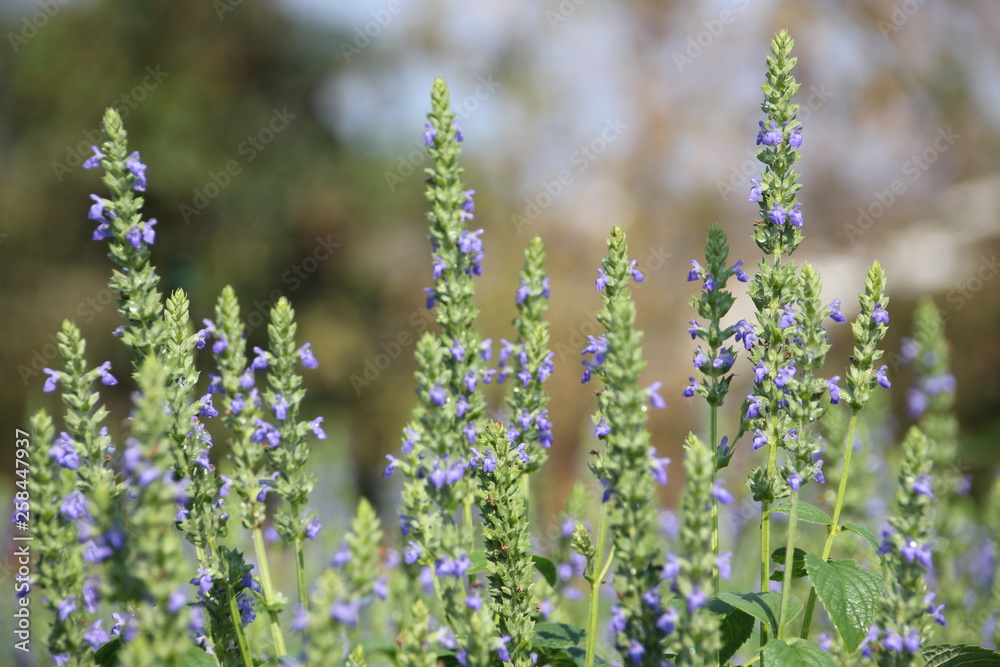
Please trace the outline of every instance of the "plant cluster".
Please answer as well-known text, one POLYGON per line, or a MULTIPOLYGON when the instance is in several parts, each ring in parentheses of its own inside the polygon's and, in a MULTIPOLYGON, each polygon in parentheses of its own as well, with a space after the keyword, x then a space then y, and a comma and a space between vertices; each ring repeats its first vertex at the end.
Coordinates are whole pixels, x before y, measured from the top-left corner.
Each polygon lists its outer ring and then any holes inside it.
POLYGON ((1000 665, 1000 655, 967 642, 975 631, 987 647, 998 641, 1000 482, 993 488, 985 523, 975 524, 962 472, 949 466, 957 450, 954 391, 941 319, 932 303, 921 304, 905 356, 918 378, 907 399, 916 422, 906 435, 897 467, 889 466, 881 391, 892 386, 881 348, 890 320, 885 273, 876 261, 870 268, 853 323, 854 354, 831 374, 827 328, 848 323, 839 300, 823 303, 818 269, 791 260, 806 227, 797 172, 804 127, 796 119, 793 41, 782 31, 772 41, 757 142, 765 169, 748 194, 760 210, 752 234, 763 255, 752 275, 742 261, 730 262, 728 239, 720 224, 709 228, 703 263, 693 259, 687 280, 699 284, 691 327, 694 373, 679 394, 708 404, 705 434, 687 436, 683 450, 684 489, 678 521, 664 532, 656 498, 669 464, 646 427, 648 407, 665 408, 661 381, 643 386, 644 359, 631 290, 644 279, 620 226, 613 229, 597 275, 602 333, 587 340, 581 380, 598 386, 590 469, 596 479, 593 507, 578 490, 548 549, 539 550, 532 529, 531 478, 543 470, 553 438, 545 383, 554 371, 545 312, 551 295, 540 238, 530 240, 514 298, 518 311, 510 341, 482 338, 473 299, 486 251, 459 160, 463 136, 443 81, 435 80, 424 138, 433 165, 427 169, 432 279, 424 293, 439 326, 416 342, 416 405, 383 475, 403 480, 399 507, 389 528, 363 499, 326 570, 309 573, 303 553, 324 527, 309 501, 318 479, 308 466, 313 439, 325 440, 321 417, 302 416, 303 370, 318 366, 310 344, 298 340, 293 308, 282 298, 271 310, 268 347, 248 349, 237 296, 228 286, 201 329, 192 325, 188 297, 179 289, 164 299, 151 260, 158 222, 142 218, 146 170, 113 109, 104 115, 104 140, 84 166, 103 169, 108 196, 92 195, 93 240, 107 245, 123 324, 115 334, 133 351, 134 367, 115 371, 136 388, 124 435, 113 439, 96 385, 119 383, 108 362, 92 368, 78 327, 66 321, 59 336, 62 369, 46 369, 45 392, 62 392, 62 432, 44 410, 33 416, 32 508, 38 559, 32 585, 48 611, 47 645, 57 665, 365 665, 369 662, 409 666, 726 665, 741 659, 768 665, 1000 665), (760 531, 720 531, 738 495, 756 508, 760 531), (292 555, 295 591, 279 590, 268 532, 292 555), (730 321, 732 280, 747 283, 754 320, 730 321), (728 472, 738 447, 757 460, 742 493, 728 472), (734 377, 742 371, 754 381, 734 416, 723 409, 734 377), (895 487, 894 508, 865 505, 871 484, 895 487), (993 610, 977 627, 952 630, 945 615, 993 610), (490 407, 485 385, 506 385, 504 407, 490 407), (965 551, 938 548, 941 535, 965 551), (759 555, 751 567, 733 553, 759 555))

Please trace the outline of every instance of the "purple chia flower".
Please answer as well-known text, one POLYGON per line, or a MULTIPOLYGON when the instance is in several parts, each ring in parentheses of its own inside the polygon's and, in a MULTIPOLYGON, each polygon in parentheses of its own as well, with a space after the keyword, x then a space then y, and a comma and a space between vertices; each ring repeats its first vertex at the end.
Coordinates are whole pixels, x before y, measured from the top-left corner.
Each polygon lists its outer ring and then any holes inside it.
POLYGON ((341 567, 352 561, 352 556, 349 547, 345 542, 341 542, 338 549, 333 558, 331 563, 333 567, 341 567))
POLYGON ((800 148, 802 141, 802 130, 803 126, 800 124, 794 128, 789 135, 788 144, 791 148, 796 149, 800 148))
POLYGON ((198 465, 205 469, 206 471, 211 472, 213 471, 213 467, 211 463, 208 450, 202 450, 199 454, 194 457, 193 462, 198 465))
POLYGON ((302 364, 305 368, 313 369, 317 368, 319 364, 311 349, 311 343, 306 342, 298 351, 298 355, 302 364))
POLYGON ((314 516, 306 527, 305 533, 308 540, 315 540, 316 537, 323 528, 318 516, 314 516))
POLYGON ((829 313, 829 317, 838 323, 842 323, 846 322, 846 318, 841 310, 841 299, 834 299, 828 307, 829 313))
POLYGON ((278 394, 275 399, 277 399, 272 407, 272 409, 276 417, 279 421, 283 421, 287 419, 287 411, 289 410, 290 406, 286 400, 282 395, 278 394))
POLYGON ((720 578, 727 580, 731 578, 732 572, 731 562, 732 552, 729 550, 718 555, 716 562, 720 578))
POLYGON ((717 480, 715 484, 711 489, 711 493, 718 502, 725 505, 731 504, 734 500, 733 496, 722 485, 721 480, 717 480))
POLYGON ((473 592, 466 597, 464 601, 466 605, 470 610, 477 611, 481 610, 483 604, 483 600, 477 593, 473 592))
POLYGON ((708 600, 707 596, 701 590, 699 587, 695 586, 689 594, 685 598, 688 611, 692 613, 707 604, 708 600))
POLYGON ((749 278, 745 272, 742 268, 744 261, 739 259, 731 269, 739 282, 748 282, 749 278))
POLYGON ((60 505, 59 513, 67 519, 72 520, 78 520, 90 516, 86 497, 78 490, 74 490, 64 497, 60 505))
POLYGON ((254 423, 258 428, 251 437, 251 441, 255 443, 261 443, 266 440, 270 447, 276 447, 280 442, 280 433, 276 427, 256 417, 254 423))
POLYGON ((141 192, 145 191, 147 184, 145 172, 147 168, 140 160, 140 153, 137 151, 129 155, 126 161, 126 166, 128 170, 134 177, 133 190, 141 192))
POLYGON ((539 366, 537 377, 539 382, 544 382, 554 371, 554 352, 549 352, 539 366))
POLYGON ((675 607, 668 607, 664 613, 659 617, 656 623, 657 628, 661 630, 664 634, 668 635, 673 633, 679 620, 679 613, 675 607))
POLYGON ((439 383, 435 383, 434 387, 429 391, 429 397, 433 405, 440 407, 444 406, 447 400, 447 393, 441 386, 439 383))
POLYGON ((627 626, 627 619, 625 611, 622 607, 616 605, 611 608, 611 617, 610 626, 613 631, 617 633, 624 632, 627 626))
POLYGON ((760 182, 756 179, 749 179, 752 186, 750 192, 748 202, 759 202, 763 200, 763 190, 760 182))
POLYGON ((933 617, 933 620, 943 627, 947 627, 948 623, 943 614, 945 604, 936 605, 932 604, 936 595, 934 592, 929 592, 924 599, 924 603, 928 605, 926 612, 929 615, 933 617))
POLYGON ((429 122, 425 122, 425 130, 423 134, 424 144, 429 146, 433 143, 433 139, 437 136, 437 131, 435 127, 429 122))
POLYGON ((499 660, 500 659, 503 663, 510 662, 510 654, 507 645, 511 639, 511 635, 505 635, 497 639, 500 645, 496 649, 499 660))
POLYGON ((947 373, 930 378, 925 381, 925 389, 930 396, 935 396, 942 393, 953 393, 956 389, 956 381, 953 375, 949 373, 947 373))
POLYGON ((611 428, 607 423, 605 417, 602 416, 599 422, 595 427, 594 432, 594 438, 603 438, 611 433, 611 428))
POLYGON ((803 227, 803 216, 801 211, 802 205, 801 203, 796 203, 788 213, 788 220, 793 227, 803 227))
POLYGON ((83 162, 82 167, 89 170, 100 166, 103 156, 98 146, 92 145, 91 148, 93 155, 83 162))
POLYGON ((649 395, 651 405, 657 409, 666 409, 666 403, 658 391, 662 386, 662 382, 656 381, 647 388, 647 392, 649 395))
POLYGON ((775 201, 772 207, 767 214, 769 221, 776 226, 782 226, 786 222, 788 213, 785 209, 779 206, 775 201))
POLYGON ((96 652, 103 644, 109 640, 109 635, 103 628, 103 619, 96 619, 87 630, 83 638, 84 642, 90 645, 91 649, 96 652))
POLYGON ((175 589, 170 595, 167 602, 167 608, 170 613, 175 614, 179 612, 187 603, 187 597, 181 589, 175 589))
POLYGON ((830 395, 830 404, 838 404, 840 399, 840 389, 837 383, 840 379, 840 375, 835 375, 824 382, 829 391, 830 395))
POLYGON ((689 376, 689 380, 690 384, 682 391, 682 397, 693 397, 696 393, 700 385, 696 382, 694 378, 689 376))
POLYGON ((755 328, 745 320, 740 320, 736 325, 735 340, 743 342, 744 346, 747 351, 751 350, 758 339, 755 328))
POLYGON ((198 568, 197 572, 199 576, 191 580, 190 583, 197 585, 199 590, 199 594, 206 597, 213 587, 213 580, 208 570, 204 568, 198 568))
POLYGON ((64 621, 74 612, 77 610, 76 597, 75 595, 71 595, 65 600, 57 605, 57 611, 59 619, 64 621))
POLYGON ((323 440, 327 439, 327 436, 321 425, 324 420, 324 417, 317 417, 309 423, 309 427, 317 439, 323 440))
POLYGON ((706 292, 710 292, 714 291, 717 286, 717 283, 714 277, 711 273, 706 273, 703 286, 706 292))
POLYGON ((903 641, 904 647, 908 652, 915 655, 919 652, 921 644, 921 638, 920 633, 916 628, 911 628, 909 632, 903 641))
POLYGON ((394 473, 395 469, 401 462, 390 454, 386 454, 385 457, 390 462, 385 468, 383 472, 383 478, 387 478, 391 477, 394 473))
POLYGON ((664 580, 669 581, 676 579, 680 572, 680 562, 676 555, 668 553, 666 557, 666 561, 662 569, 662 576, 664 580))
POLYGON ((498 461, 491 449, 486 449, 481 465, 482 472, 490 473, 494 472, 498 466, 498 461))
POLYGON ((791 304, 786 304, 783 308, 781 316, 778 323, 779 328, 788 328, 794 325, 795 311, 791 304))
POLYGON ((794 377, 796 371, 795 364, 795 360, 790 360, 787 365, 780 369, 773 381, 778 388, 784 388, 794 377))
POLYGON ((464 230, 459 237, 458 242, 459 250, 464 253, 478 255, 483 252, 483 247, 481 239, 479 239, 479 235, 483 233, 483 228, 475 231, 464 230))
POLYGON ((650 473, 657 482, 662 485, 666 485, 668 480, 666 467, 672 461, 668 458, 660 458, 655 456, 656 452, 655 447, 649 447, 648 454, 651 460, 650 465, 650 473))
POLYGON ((603 268, 598 268, 598 277, 595 281, 595 290, 599 292, 606 288, 610 281, 603 268))
POLYGON ((645 278, 643 274, 636 268, 638 261, 633 259, 630 263, 629 270, 634 281, 639 283, 644 282, 645 278))
POLYGON ((687 281, 690 282, 696 281, 700 279, 702 271, 702 267, 700 265, 696 260, 692 259, 691 262, 692 267, 689 272, 687 276, 687 281))
POLYGON ((201 397, 199 414, 203 417, 208 418, 213 418, 219 415, 214 407, 212 399, 212 394, 206 394, 201 397))
POLYGON ((761 429, 756 429, 755 434, 753 440, 752 450, 756 450, 762 447, 768 443, 768 438, 761 429))
POLYGON ((407 546, 403 552, 403 559, 406 564, 415 564, 423 552, 423 548, 414 541, 408 541, 407 546))
POLYGON ((349 601, 338 600, 331 605, 329 612, 331 619, 352 628, 357 625, 360 606, 359 602, 355 600, 349 601))
POLYGON ((787 482, 794 492, 798 492, 803 481, 802 477, 799 474, 794 468, 791 468, 787 479, 787 482))
POLYGON ((213 354, 218 355, 220 354, 228 348, 228 342, 225 336, 219 333, 216 340, 213 344, 212 349, 213 354))
POLYGON ((78 468, 80 463, 78 451, 71 437, 65 431, 60 433, 60 437, 55 441, 49 451, 50 456, 56 461, 59 466, 70 470, 74 470, 78 468))
POLYGON ((699 370, 709 361, 707 357, 699 346, 696 349, 695 354, 693 360, 693 364, 696 369, 699 370))
POLYGON ((889 315, 887 311, 883 306, 882 303, 877 303, 872 315, 872 319, 875 324, 880 324, 887 325, 889 322, 889 315))
POLYGON ((882 387, 887 389, 891 387, 891 383, 886 374, 887 366, 883 365, 877 370, 876 375, 876 380, 882 387))
POLYGON ((766 366, 765 367, 762 362, 755 366, 754 367, 754 379, 757 384, 761 383, 765 377, 767 377, 770 373, 766 366))
POLYGON ((529 295, 530 297, 530 289, 526 281, 522 280, 516 292, 516 303, 520 304, 524 302, 529 295))
POLYGON ((762 406, 761 399, 755 395, 748 395, 747 398, 749 401, 747 410, 744 416, 745 419, 752 419, 759 416, 762 406))
POLYGON ((471 444, 475 442, 478 432, 474 421, 470 420, 462 430, 463 435, 465 435, 468 443, 471 444))
POLYGON ((645 649, 639 641, 635 638, 631 638, 629 648, 627 649, 627 653, 629 660, 632 665, 638 665, 642 664, 644 654, 646 653, 645 649))
POLYGON ((760 130, 757 137, 757 145, 761 145, 775 147, 781 144, 782 134, 773 121, 769 122, 766 128, 763 121, 759 121, 760 130))
POLYGON ((731 367, 735 360, 735 358, 728 349, 722 349, 718 357, 713 360, 712 366, 717 369, 727 370, 731 367))
POLYGON ((917 478, 912 487, 914 492, 932 499, 936 498, 932 489, 932 477, 927 474, 922 474, 917 478))

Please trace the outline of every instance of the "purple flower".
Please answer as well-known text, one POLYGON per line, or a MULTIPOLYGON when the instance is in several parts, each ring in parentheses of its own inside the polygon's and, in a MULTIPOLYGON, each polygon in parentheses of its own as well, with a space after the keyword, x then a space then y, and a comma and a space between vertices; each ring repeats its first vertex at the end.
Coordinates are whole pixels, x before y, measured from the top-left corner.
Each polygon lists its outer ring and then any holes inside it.
POLYGON ((251 437, 251 442, 259 443, 267 441, 270 447, 276 447, 280 442, 280 433, 276 427, 258 418, 255 418, 255 424, 258 428, 251 437))
POLYGON ((729 550, 718 555, 716 562, 720 577, 726 580, 730 579, 732 572, 731 562, 732 552, 729 550))
POLYGON ((64 497, 60 505, 59 511, 66 519, 73 520, 78 520, 89 516, 89 511, 86 497, 78 490, 74 490, 64 497))
POLYGON ((84 636, 84 642, 90 645, 92 651, 97 651, 103 644, 109 640, 109 635, 103 628, 103 619, 97 619, 89 627, 84 636))
POLYGON ((799 474, 794 468, 791 468, 787 479, 787 482, 794 492, 798 492, 803 481, 802 477, 799 474))
POLYGON ((685 597, 688 611, 691 613, 706 605, 708 600, 706 595, 701 590, 699 587, 695 586, 689 594, 685 597))
POLYGON ((824 382, 829 391, 831 404, 838 404, 840 399, 840 389, 837 383, 840 379, 840 375, 835 375, 824 382))
POLYGON ((524 302, 527 297, 530 296, 530 289, 526 281, 522 280, 516 292, 516 303, 520 304, 524 302))
POLYGON ((322 526, 318 516, 314 516, 306 527, 305 533, 308 540, 314 540, 321 530, 322 526))
POLYGON ((800 124, 794 128, 789 135, 788 144, 792 149, 797 149, 801 146, 802 140, 802 130, 803 126, 800 124))
POLYGON ((358 622, 358 616, 360 605, 357 600, 346 602, 342 600, 337 600, 331 605, 329 613, 332 619, 350 627, 355 627, 358 622))
POLYGON ((543 360, 538 369, 537 375, 539 382, 543 382, 553 373, 554 369, 553 352, 549 352, 543 360))
POLYGON ((133 225, 125 235, 126 240, 137 250, 141 248, 141 234, 139 228, 133 225))
POLYGON ((434 127, 430 122, 425 122, 425 130, 423 136, 424 144, 428 146, 432 144, 434 139, 437 135, 437 131, 434 127))
POLYGON ((887 366, 883 365, 877 370, 876 375, 876 380, 882 387, 887 389, 891 387, 891 383, 886 374, 887 366))
POLYGON ((698 389, 699 385, 694 378, 689 376, 690 383, 682 392, 682 397, 693 397, 698 389))
POLYGON ((786 304, 783 308, 781 316, 778 323, 779 328, 787 328, 793 326, 795 314, 794 309, 790 304, 786 304))
POLYGON ((499 660, 500 659, 503 663, 510 662, 510 654, 507 645, 511 639, 511 635, 505 635, 497 639, 500 645, 496 649, 499 660))
POLYGON ((311 349, 311 343, 306 343, 297 351, 302 365, 306 368, 313 369, 317 368, 319 364, 314 355, 311 349))
POLYGON ((758 365, 754 366, 754 379, 757 384, 761 383, 765 377, 767 377, 770 373, 766 366, 763 365, 763 363, 759 363, 758 365))
POLYGON ((780 369, 773 381, 778 388, 784 388, 794 377, 796 370, 795 365, 795 361, 791 359, 786 366, 780 369))
POLYGON ((657 482, 662 485, 666 485, 668 480, 666 466, 672 461, 668 458, 660 458, 655 456, 656 452, 656 448, 651 446, 647 452, 651 460, 650 467, 650 473, 657 482))
POLYGON ((759 416, 762 405, 760 398, 755 395, 748 395, 747 397, 749 401, 747 410, 744 416, 745 419, 752 419, 759 416))
POLYGON ((323 440, 327 439, 327 436, 321 425, 324 420, 324 417, 318 417, 308 423, 310 428, 317 439, 323 440))
POLYGON ((776 226, 780 226, 785 224, 788 215, 786 210, 778 205, 775 201, 772 207, 769 211, 767 215, 770 222, 776 226))
POLYGON ((98 146, 92 145, 91 148, 93 155, 83 162, 82 166, 86 169, 91 169, 100 166, 103 156, 98 146))
POLYGON ((792 209, 788 213, 788 220, 793 227, 803 227, 803 218, 801 210, 802 204, 797 202, 792 209))
POLYGON ((731 504, 734 500, 733 496, 722 486, 721 480, 717 480, 711 491, 712 496, 720 503, 726 505, 731 504))
POLYGON ((650 385, 647 389, 650 398, 650 402, 653 407, 657 409, 662 409, 666 408, 666 403, 658 391, 662 386, 662 382, 656 381, 650 385))
POLYGON ((675 579, 680 574, 680 562, 676 555, 668 553, 666 557, 666 561, 663 567, 662 576, 664 580, 671 581, 675 579))
POLYGON ((750 179, 750 183, 752 184, 748 201, 751 202, 759 202, 763 200, 763 192, 762 187, 760 183, 757 179, 750 179))
POLYGON ((68 617, 68 616, 77 610, 76 597, 75 595, 71 595, 65 600, 57 605, 57 610, 59 619, 65 621, 68 617))
POLYGON ((629 660, 632 665, 638 665, 642 664, 644 654, 646 653, 645 649, 637 639, 632 638, 627 653, 629 660))
POLYGON ((145 191, 147 183, 145 172, 147 168, 140 160, 140 154, 136 151, 129 156, 126 161, 126 166, 129 171, 134 177, 133 189, 140 192, 145 191))
POLYGON ((611 617, 610 626, 613 631, 618 632, 624 632, 627 626, 627 619, 626 614, 623 608, 616 605, 611 608, 611 617))
POLYGON ((349 547, 346 543, 341 542, 339 546, 338 550, 335 554, 331 563, 333 567, 342 567, 351 561, 352 557, 349 547))
POLYGON ((932 489, 932 477, 927 474, 922 474, 915 481, 912 488, 915 493, 925 496, 932 499, 936 498, 932 489))
POLYGON ((178 613, 187 603, 187 599, 184 593, 181 589, 176 589, 169 596, 167 604, 167 609, 173 614, 178 613))
POLYGON ((735 360, 735 358, 727 348, 720 351, 720 355, 713 360, 712 364, 714 368, 718 369, 727 370, 731 367, 735 360))
POLYGON ((285 398, 280 394, 276 396, 277 400, 272 407, 273 412, 278 420, 283 421, 287 419, 287 412, 290 407, 285 398))
POLYGON ((471 444, 475 442, 478 434, 478 431, 475 425, 474 421, 470 420, 462 430, 463 435, 465 435, 468 443, 471 444))
POLYGON ((704 288, 706 292, 711 292, 718 286, 712 274, 710 273, 705 273, 704 288))
MULTIPOLYGON (((470 214, 474 213, 475 209, 474 201, 472 195, 474 195, 476 191, 474 189, 470 189, 463 192, 465 198, 463 202, 462 207, 463 211, 470 214)), ((467 216, 471 218, 473 216, 467 216)))
POLYGON ((390 454, 386 454, 385 457, 390 462, 385 468, 383 472, 383 478, 387 478, 391 477, 394 473, 396 467, 400 464, 400 460, 396 458, 390 454))
POLYGON ((440 407, 446 403, 447 399, 447 393, 441 386, 439 383, 435 383, 434 387, 429 391, 429 398, 434 405, 440 407))
POLYGON ((696 369, 700 370, 705 363, 709 362, 707 357, 699 346, 696 350, 693 360, 693 364, 696 369))
POLYGON ((901 636, 892 629, 887 629, 883 644, 883 648, 889 651, 899 653, 903 653, 903 641, 901 636))
POLYGON ((213 589, 213 580, 208 570, 204 568, 198 568, 197 572, 199 576, 191 580, 190 583, 198 585, 199 594, 203 596, 207 595, 213 589))
POLYGON ((602 416, 599 422, 595 427, 594 432, 594 438, 603 438, 611 433, 611 428, 607 423, 605 417, 602 416))
POLYGON ((842 323, 846 322, 846 318, 841 310, 841 299, 834 299, 828 307, 829 313, 829 317, 835 321, 835 322, 842 323))
POLYGON ((56 461, 59 466, 71 470, 76 470, 79 466, 79 455, 74 442, 66 432, 61 432, 49 451, 50 456, 56 461))
POLYGON ((911 628, 905 639, 903 641, 905 650, 912 654, 916 654, 919 652, 921 644, 921 638, 920 633, 916 628, 911 628))
POLYGON ((925 613, 933 617, 933 620, 945 628, 948 624, 943 614, 943 612, 946 604, 934 605, 933 601, 936 595, 934 592, 929 592, 924 599, 924 603, 929 605, 925 613))
POLYGON ((610 282, 608 277, 604 272, 603 268, 598 268, 598 277, 595 281, 595 289, 599 292, 605 289, 610 282))
POLYGON ((749 278, 743 269, 741 268, 744 263, 744 260, 738 260, 735 265, 731 269, 736 276, 738 281, 743 282, 748 282, 749 278))
POLYGON ((887 311, 883 306, 882 303, 877 303, 872 315, 872 319, 875 324, 880 324, 887 325, 889 322, 889 315, 887 311))
POLYGON ((760 130, 757 137, 757 145, 762 145, 774 147, 780 145, 782 138, 782 134, 773 121, 769 122, 766 128, 763 121, 759 121, 760 130))
POLYGON ((550 280, 547 276, 542 279, 542 291, 541 296, 546 299, 549 299, 551 295, 551 291, 550 280))
POLYGON ((482 472, 491 473, 497 469, 498 461, 491 449, 486 449, 481 465, 482 472))
POLYGON ((475 231, 464 230, 459 237, 458 242, 459 250, 464 253, 477 255, 483 253, 483 247, 481 239, 479 239, 479 235, 483 233, 483 228, 475 231))
POLYGON ((956 381, 953 375, 946 373, 941 375, 927 379, 924 384, 925 389, 930 396, 935 396, 941 393, 950 393, 955 391, 956 387, 956 381))
POLYGON ((736 329, 735 340, 743 342, 744 346, 747 351, 751 350, 758 339, 755 328, 745 320, 740 320, 736 325, 736 329))
POLYGON ((403 556, 405 564, 414 564, 423 552, 423 548, 414 541, 408 541, 407 546, 403 552, 403 556))
POLYGON ((454 360, 459 362, 463 361, 465 356, 466 352, 464 348, 460 343, 456 341, 451 346, 449 350, 454 360))
POLYGON ((453 121, 453 126, 455 130, 455 138, 458 143, 464 141, 464 136, 460 127, 460 121, 457 119, 453 121))
POLYGON ((692 267, 689 272, 687 277, 687 281, 690 282, 696 281, 700 279, 702 269, 700 265, 697 261, 692 259, 691 262, 692 267))
POLYGON ((433 308, 435 304, 436 300, 436 293, 434 289, 430 287, 425 287, 424 291, 426 294, 426 308, 429 310, 433 308))
POLYGON ((213 418, 219 415, 214 407, 212 399, 212 394, 206 394, 201 397, 199 414, 206 418, 213 418))
POLYGON ((477 593, 473 592, 468 595, 465 599, 465 603, 468 608, 474 611, 478 611, 482 609, 483 602, 482 598, 477 593))
POLYGON ((756 450, 762 447, 768 443, 768 438, 761 429, 756 429, 755 434, 753 440, 752 450, 756 450))
POLYGON ((633 259, 630 263, 629 268, 632 277, 635 282, 644 282, 645 278, 643 274, 636 268, 637 264, 637 260, 633 259))
POLYGON ((212 472, 213 468, 210 459, 208 450, 202 450, 198 455, 194 457, 193 462, 203 468, 208 472, 212 472))
POLYGON ((668 607, 666 611, 659 617, 656 623, 657 628, 668 635, 673 633, 679 620, 679 613, 675 607, 668 607))

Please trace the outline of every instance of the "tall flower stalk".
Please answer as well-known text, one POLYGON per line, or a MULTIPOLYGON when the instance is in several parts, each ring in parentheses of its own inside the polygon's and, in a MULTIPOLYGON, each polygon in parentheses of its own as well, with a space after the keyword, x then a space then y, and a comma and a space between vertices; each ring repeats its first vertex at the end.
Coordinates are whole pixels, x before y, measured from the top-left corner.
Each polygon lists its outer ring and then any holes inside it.
MULTIPOLYGON (((666 407, 657 391, 659 382, 644 390, 639 384, 640 375, 645 366, 640 347, 642 334, 635 329, 635 307, 628 290, 630 282, 644 280, 634 261, 629 259, 625 235, 621 227, 614 227, 608 243, 608 255, 603 262, 596 285, 601 292, 605 309, 596 317, 606 331, 600 338, 592 338, 584 354, 593 354, 593 358, 585 362, 584 381, 595 375, 603 384, 594 421, 597 425, 596 435, 607 443, 605 455, 592 460, 591 467, 604 487, 596 553, 598 565, 603 562, 605 529, 611 530, 615 559, 614 584, 618 597, 612 620, 618 651, 634 665, 659 666, 663 633, 656 624, 662 612, 658 591, 661 578, 662 553, 655 537, 658 515, 654 507, 655 481, 665 484, 667 459, 657 458, 645 428, 647 404, 666 407)), ((592 644, 596 633, 594 610, 598 602, 596 594, 600 581, 597 577, 591 596, 591 624, 589 637, 592 644)), ((592 645, 588 650, 588 666, 592 658, 592 645)))

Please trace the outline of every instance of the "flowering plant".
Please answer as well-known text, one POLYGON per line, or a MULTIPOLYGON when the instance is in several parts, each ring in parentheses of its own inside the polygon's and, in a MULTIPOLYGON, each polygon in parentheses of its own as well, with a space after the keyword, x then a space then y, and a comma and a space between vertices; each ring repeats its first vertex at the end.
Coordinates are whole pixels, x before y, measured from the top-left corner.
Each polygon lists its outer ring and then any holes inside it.
POLYGON ((695 373, 680 395, 706 400, 707 431, 684 442, 685 485, 679 521, 661 535, 656 486, 668 484, 667 464, 645 426, 648 406, 663 410, 662 381, 642 386, 643 358, 630 289, 645 279, 620 227, 613 228, 596 280, 603 333, 587 340, 582 381, 599 383, 593 435, 605 445, 589 459, 599 490, 590 508, 584 490, 575 493, 548 549, 533 548, 530 478, 543 470, 553 438, 545 383, 554 371, 545 314, 551 291, 540 238, 529 243, 515 296, 518 312, 511 341, 482 338, 473 299, 484 256, 483 231, 470 228, 477 209, 459 163, 462 136, 443 81, 435 80, 424 140, 434 164, 427 171, 433 285, 424 290, 439 327, 416 342, 417 403, 384 475, 404 478, 396 528, 386 532, 373 506, 362 500, 327 569, 308 573, 304 553, 323 528, 309 501, 317 480, 308 465, 312 440, 326 438, 320 417, 301 416, 304 370, 318 366, 311 345, 298 340, 293 308, 282 298, 271 310, 268 347, 248 351, 236 293, 224 288, 212 318, 196 331, 182 290, 163 298, 151 259, 158 222, 142 218, 146 170, 113 109, 104 115, 104 140, 84 166, 103 169, 108 197, 92 195, 93 240, 108 244, 122 325, 116 334, 135 356, 129 379, 106 363, 91 368, 80 331, 68 320, 59 335, 62 369, 46 369, 45 392, 62 391, 62 431, 44 410, 33 416, 31 495, 38 559, 29 597, 37 586, 50 617, 46 643, 57 665, 366 665, 369 661, 403 665, 725 665, 741 658, 764 665, 1000 665, 1000 655, 967 642, 996 643, 1000 587, 996 546, 1000 533, 1000 482, 993 488, 986 527, 957 518, 969 512, 960 474, 946 467, 955 451, 954 389, 940 315, 929 301, 918 309, 916 337, 906 345, 919 377, 907 400, 917 423, 907 432, 896 472, 882 463, 886 442, 876 434, 885 407, 877 393, 892 386, 880 346, 890 321, 885 273, 876 261, 869 270, 852 329, 855 345, 842 376, 827 374, 827 321, 847 323, 839 299, 823 304, 818 269, 790 260, 807 228, 795 170, 805 129, 796 119, 793 41, 782 31, 771 44, 757 144, 765 170, 749 191, 760 212, 752 236, 764 255, 751 276, 742 260, 730 263, 727 236, 719 224, 709 228, 703 262, 692 260, 687 280, 699 284, 691 327, 695 373), (752 536, 728 512, 738 494, 728 469, 740 445, 761 462, 748 476, 746 506, 759 507, 760 533, 752 536), (124 437, 112 439, 95 383, 132 382, 136 387, 124 437), (895 508, 879 534, 854 519, 868 514, 858 490, 896 475, 895 508), (272 567, 265 532, 269 528, 294 557, 294 591, 286 595, 272 567), (994 545, 986 578, 957 552, 937 546, 942 534, 954 545, 994 545), (723 410, 740 362, 753 375, 752 387, 735 416, 723 410), (755 320, 730 321, 732 279, 747 284, 755 320), (955 606, 989 614, 981 624, 948 625, 944 611, 955 606), (491 409, 483 386, 504 383, 505 407, 491 409), (957 598, 947 576, 978 590, 974 600, 957 598), (208 425, 226 431, 226 444, 215 445, 208 425), (757 551, 752 564, 733 555, 757 551), (213 370, 197 370, 206 356, 213 370))

